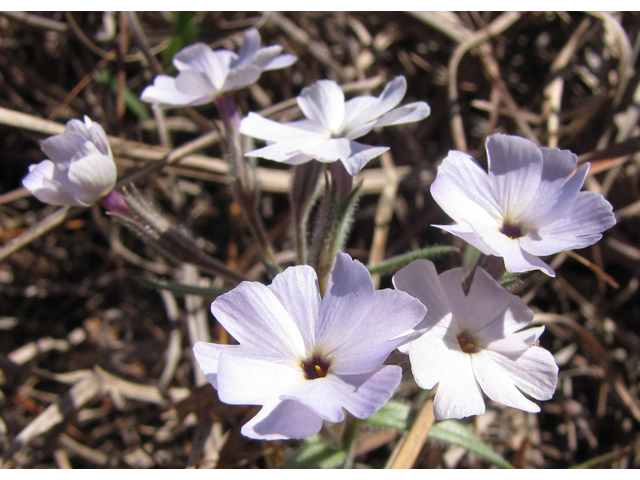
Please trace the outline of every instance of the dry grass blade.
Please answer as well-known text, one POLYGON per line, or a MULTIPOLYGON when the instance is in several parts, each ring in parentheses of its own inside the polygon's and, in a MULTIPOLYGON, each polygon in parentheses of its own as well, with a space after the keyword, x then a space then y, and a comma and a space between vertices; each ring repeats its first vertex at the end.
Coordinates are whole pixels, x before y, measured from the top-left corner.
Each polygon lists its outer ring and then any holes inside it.
POLYGON ((92 375, 74 385, 58 402, 51 405, 39 415, 24 429, 18 434, 12 442, 10 447, 3 455, 3 461, 5 462, 27 445, 36 437, 49 431, 55 426, 66 420, 70 415, 90 402, 102 392, 103 383, 101 378, 97 375, 92 375))
POLYGON ((430 429, 435 421, 433 409, 433 400, 428 400, 423 406, 417 416, 411 430, 404 435, 396 447, 396 452, 388 462, 388 468, 393 469, 409 469, 413 467, 426 441, 430 429))

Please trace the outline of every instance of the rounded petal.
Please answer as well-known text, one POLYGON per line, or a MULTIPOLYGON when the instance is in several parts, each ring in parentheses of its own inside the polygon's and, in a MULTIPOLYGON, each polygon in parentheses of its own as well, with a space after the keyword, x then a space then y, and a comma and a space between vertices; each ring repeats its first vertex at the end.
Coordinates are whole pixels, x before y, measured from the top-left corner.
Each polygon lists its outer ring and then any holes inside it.
POLYGON ((352 259, 348 254, 340 252, 336 256, 330 274, 325 294, 322 300, 320 311, 319 321, 316 327, 316 338, 319 349, 327 354, 337 348, 359 327, 375 298, 375 290, 369 271, 362 263, 352 259))
POLYGON ((285 68, 290 66, 296 62, 298 58, 297 56, 289 54, 282 54, 269 61, 267 64, 262 67, 262 71, 268 71, 272 70, 285 68))
POLYGON ((540 411, 539 406, 529 400, 517 389, 509 375, 506 375, 504 371, 499 365, 494 362, 494 358, 488 355, 488 350, 481 353, 470 355, 474 374, 484 393, 490 398, 495 401, 511 407, 520 409, 529 412, 536 413, 540 411))
POLYGON ((359 326, 345 340, 334 352, 336 361, 331 365, 332 372, 339 374, 356 374, 370 372, 382 364, 393 350, 410 339, 409 334, 413 333, 413 329, 423 318, 427 309, 419 300, 404 292, 387 289, 376 291, 374 300, 359 326))
POLYGON ((438 225, 434 224, 430 226, 442 229, 459 237, 479 250, 486 255, 499 255, 497 252, 487 245, 479 235, 465 222, 460 222, 462 223, 451 225, 438 225))
POLYGON ((175 84, 175 79, 171 77, 163 75, 159 75, 154 79, 154 84, 145 88, 141 95, 141 100, 150 103, 155 103, 159 104, 161 108, 167 108, 173 106, 195 106, 211 102, 213 99, 211 95, 188 94, 178 90, 175 84))
POLYGON ((456 151, 450 151, 439 167, 436 178, 430 189, 434 199, 449 216, 459 223, 466 222, 472 226, 480 224, 488 228, 492 226, 498 229, 502 221, 502 211, 489 183, 487 174, 475 161, 472 157, 464 153, 456 151))
POLYGON ((223 85, 220 90, 220 92, 236 90, 255 83, 261 75, 261 70, 259 67, 252 65, 248 65, 240 67, 234 69, 229 72, 223 85))
POLYGON ((321 300, 318 281, 315 270, 311 266, 302 265, 287 268, 280 274, 275 277, 269 288, 284 307, 296 324, 306 345, 315 345, 315 331, 319 313, 321 300))
POLYGON ((283 395, 296 389, 301 385, 310 382, 305 378, 303 369, 292 361, 287 364, 278 363, 281 359, 274 357, 263 360, 244 356, 248 349, 244 346, 234 348, 228 348, 222 351, 218 359, 218 368, 216 380, 220 400, 229 404, 252 405, 263 405, 278 399, 283 395))
MULTIPOLYGON (((72 130, 67 132, 72 121, 67 122, 67 130, 63 133, 47 138, 40 143, 40 147, 48 158, 57 164, 69 163, 81 148, 87 140, 86 136, 81 132, 72 130)), ((84 128, 82 122, 75 120, 78 123, 84 128)))
POLYGON ((386 366, 374 371, 357 375, 335 375, 331 374, 326 377, 309 381, 284 396, 284 398, 297 400, 312 410, 324 419, 335 423, 344 420, 343 407, 356 417, 363 419, 372 415, 378 410, 390 399, 402 379, 402 371, 400 367, 394 366, 386 366))
MULTIPOLYGON (((498 317, 502 318, 512 296, 487 273, 481 268, 476 269, 468 294, 464 294, 461 284, 462 280, 462 268, 456 268, 443 272, 439 277, 443 288, 446 292, 452 309, 455 322, 454 328, 456 335, 463 331, 474 333, 482 329, 498 317)), ((532 313, 529 322, 533 315, 532 313)))
POLYGON ((343 139, 344 143, 348 141, 350 151, 346 158, 341 157, 340 159, 345 167, 345 168, 350 175, 355 175, 371 160, 381 155, 389 149, 389 147, 377 147, 363 144, 353 141, 349 141, 347 139, 343 139))
MULTIPOLYGON (((174 65, 182 72, 192 71, 194 73, 201 73, 207 77, 211 85, 218 91, 222 86, 229 72, 229 63, 237 56, 233 53, 225 50, 214 52, 206 45, 202 43, 197 43, 184 48, 174 56, 173 61, 174 65)), ((192 93, 191 89, 184 89, 178 86, 181 91, 192 93)))
POLYGON ((254 28, 251 28, 244 32, 243 43, 238 53, 238 59, 231 64, 231 68, 246 64, 252 61, 260 46, 261 40, 258 30, 254 28))
POLYGON ((430 106, 425 102, 414 102, 392 110, 385 114, 375 123, 375 127, 379 127, 402 124, 419 121, 430 115, 430 106))
POLYGON ((355 143, 343 138, 332 138, 328 139, 324 138, 317 138, 315 141, 300 142, 299 149, 301 153, 311 156, 319 161, 326 163, 341 160, 345 161, 350 158, 352 154, 351 143, 355 143))
POLYGON ((570 212, 587 175, 589 168, 589 164, 584 165, 570 177, 572 171, 562 179, 557 177, 566 171, 567 167, 577 162, 577 156, 568 151, 557 150, 567 155, 552 154, 553 150, 546 152, 545 161, 540 183, 534 195, 534 200, 522 215, 522 219, 526 222, 528 228, 537 229, 554 222, 570 212))
POLYGON ((291 124, 282 124, 262 117, 256 113, 250 112, 248 116, 241 121, 240 130, 242 134, 263 140, 275 142, 288 141, 295 141, 300 140, 301 136, 307 135, 308 138, 315 139, 319 138, 317 134, 306 129, 297 128, 291 124))
POLYGON ((526 251, 521 247, 521 243, 525 237, 518 239, 512 239, 496 230, 487 230, 480 231, 476 230, 476 234, 494 251, 496 256, 501 256, 504 260, 506 270, 510 272, 524 272, 538 269, 550 276, 555 276, 554 271, 547 264, 537 257, 526 251))
POLYGON ((231 348, 237 348, 237 346, 224 345, 220 345, 204 342, 197 342, 193 347, 193 352, 201 370, 213 387, 217 389, 217 378, 219 358, 221 353, 226 349, 231 348))
POLYGON ((117 171, 115 163, 111 157, 100 153, 93 143, 86 142, 85 148, 92 153, 78 160, 71 163, 68 170, 68 177, 74 189, 70 192, 82 204, 86 206, 90 205, 106 195, 115 187, 117 176, 117 171))
POLYGON ((523 249, 534 255, 548 255, 571 249, 586 247, 598 241, 601 237, 600 233, 612 227, 616 223, 611 204, 600 194, 593 192, 580 192, 571 210, 562 218, 538 230, 535 235, 530 234, 520 240, 523 249))
POLYGON ((345 112, 344 94, 341 88, 334 81, 328 80, 321 80, 308 87, 305 87, 297 98, 298 105, 306 117, 321 125, 327 130, 333 133, 339 132, 343 123, 345 112))
MULTIPOLYGON (((438 325, 429 330, 419 338, 408 344, 408 353, 410 357, 411 369, 416 382, 422 389, 431 389, 443 379, 455 361, 458 355, 462 354, 456 337, 447 327, 438 325)), ((450 316, 445 320, 450 322, 450 316)))
POLYGON ((211 308, 212 313, 224 327, 241 345, 252 348, 271 358, 280 358, 282 362, 288 362, 305 354, 305 345, 297 325, 272 291, 266 286, 256 282, 245 282, 219 297, 212 303, 211 308))
MULTIPOLYGON (((404 76, 398 76, 386 85, 379 97, 375 98, 365 103, 361 101, 355 102, 352 100, 350 105, 348 117, 345 113, 344 129, 348 132, 355 129, 364 124, 377 119, 398 105, 404 96, 406 91, 406 80, 404 76)), ((349 138, 358 138, 354 136, 349 138)))
POLYGON ((196 95, 200 97, 205 96, 214 97, 218 92, 221 86, 219 87, 214 86, 208 76, 202 72, 188 70, 180 73, 175 80, 175 86, 178 91, 191 95, 196 95))
POLYGON ((434 401, 434 411, 436 420, 456 418, 457 419, 485 413, 485 404, 480 387, 477 382, 472 369, 470 355, 460 352, 448 357, 449 363, 439 365, 441 372, 440 380, 434 401))
MULTIPOLYGON (((420 259, 412 262, 397 272, 393 277, 392 281, 395 288, 405 292, 421 301, 427 307, 427 311, 422 322, 417 325, 416 328, 429 328, 443 321, 448 317, 452 310, 447 294, 438 276, 435 266, 431 261, 424 259, 420 259)), ((449 325, 444 325, 445 328, 449 325)))
POLYGON ((308 408, 297 401, 291 400, 283 400, 263 406, 258 414, 242 427, 241 432, 246 437, 259 440, 269 440, 302 439, 316 434, 321 430, 323 422, 321 418, 308 408))
POLYGON ((517 220, 527 210, 539 185, 543 167, 543 157, 540 148, 532 142, 521 137, 501 134, 494 134, 487 138, 486 144, 489 166, 489 181, 493 190, 504 218, 511 221, 517 220))
POLYGON ((60 183, 53 180, 57 166, 50 160, 44 160, 38 164, 29 166, 29 174, 23 179, 22 184, 26 188, 39 200, 47 204, 59 206, 72 205, 81 206, 77 201, 73 195, 66 191, 60 189, 60 183))

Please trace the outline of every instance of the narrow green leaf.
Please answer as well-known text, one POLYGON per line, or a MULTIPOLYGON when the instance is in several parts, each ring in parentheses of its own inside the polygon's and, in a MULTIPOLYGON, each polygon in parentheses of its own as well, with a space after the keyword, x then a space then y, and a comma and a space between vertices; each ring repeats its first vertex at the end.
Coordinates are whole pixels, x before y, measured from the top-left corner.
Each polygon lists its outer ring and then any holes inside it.
POLYGON ((169 282, 142 277, 138 277, 136 281, 147 287, 155 289, 167 290, 182 295, 193 295, 214 298, 228 291, 228 289, 220 289, 195 286, 172 282, 169 282))
POLYGON ((417 259, 424 258, 431 259, 450 253, 459 252, 458 248, 451 246, 439 245, 435 245, 388 259, 376 265, 368 267, 370 274, 381 274, 396 271, 417 259))
POLYGON ((474 434, 468 427, 456 420, 445 420, 434 424, 429 432, 428 437, 445 443, 457 445, 462 447, 469 451, 481 456, 487 460, 495 464, 504 468, 510 469, 514 468, 511 464, 474 434))
POLYGON ((304 442, 305 446, 294 455, 281 464, 279 468, 285 469, 318 468, 336 468, 342 465, 346 458, 348 452, 342 451, 336 451, 328 447, 321 439, 318 435, 308 439, 304 442))
POLYGON ((501 286, 508 290, 513 288, 522 284, 522 282, 520 279, 520 274, 516 272, 514 273, 506 272, 508 273, 503 274, 499 281, 501 286))
MULTIPOLYGON (((127 87, 125 85, 124 94, 124 101, 127 108, 133 112, 138 118, 141 121, 147 120, 151 118, 147 109, 147 105, 140 101, 138 97, 127 87)), ((117 94, 119 87, 117 80, 111 76, 110 72, 105 68, 101 68, 96 71, 96 80, 100 83, 108 85, 111 91, 115 94, 117 94)))
MULTIPOLYGON (((428 434, 428 438, 446 443, 460 446, 503 468, 513 468, 513 466, 478 437, 465 425, 456 420, 444 420, 446 421, 435 422, 428 434)), ((395 401, 389 401, 384 407, 371 417, 364 421, 365 424, 394 428, 399 430, 408 431, 412 426, 418 411, 408 405, 395 401)))
POLYGON ((413 423, 417 414, 417 411, 408 405, 396 401, 390 400, 377 412, 363 422, 367 424, 393 428, 405 431, 409 429, 413 423))

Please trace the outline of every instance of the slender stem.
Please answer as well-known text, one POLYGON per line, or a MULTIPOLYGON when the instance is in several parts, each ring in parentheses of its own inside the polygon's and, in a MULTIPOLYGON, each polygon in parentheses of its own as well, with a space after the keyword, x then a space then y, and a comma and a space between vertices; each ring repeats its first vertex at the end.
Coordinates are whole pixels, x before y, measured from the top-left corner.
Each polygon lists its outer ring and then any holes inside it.
POLYGON ((264 225, 258 211, 258 191, 255 184, 253 172, 249 164, 244 157, 239 129, 241 117, 231 94, 227 93, 216 98, 216 104, 225 128, 226 138, 226 147, 225 156, 229 164, 231 185, 234 198, 242 208, 249 227, 260 247, 263 260, 271 271, 278 271, 279 269, 271 243, 268 238, 264 225))
POLYGON ((355 442, 359 429, 363 422, 361 420, 354 417, 350 414, 346 412, 345 427, 343 434, 343 450, 347 452, 347 456, 343 465, 343 468, 353 468, 355 456, 355 442))

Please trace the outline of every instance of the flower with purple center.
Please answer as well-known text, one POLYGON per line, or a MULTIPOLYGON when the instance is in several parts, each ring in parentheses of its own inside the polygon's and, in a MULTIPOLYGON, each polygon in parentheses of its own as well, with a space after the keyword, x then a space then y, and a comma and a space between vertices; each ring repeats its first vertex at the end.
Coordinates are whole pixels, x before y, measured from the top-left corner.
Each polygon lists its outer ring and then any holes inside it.
POLYGON ((596 243, 602 237, 601 233, 616 224, 611 205, 600 193, 580 191, 589 169, 589 164, 582 165, 576 172, 577 156, 570 151, 540 147, 525 138, 500 134, 488 136, 486 144, 489 167, 488 174, 470 155, 457 151, 451 151, 439 167, 436 179, 431 187, 432 196, 441 207, 458 224, 449 226, 435 225, 460 237, 487 255, 503 257, 506 269, 511 272, 523 272, 538 269, 551 276, 555 276, 553 270, 538 256, 546 256, 567 250, 582 248, 596 243))
POLYGON ((202 370, 218 392, 221 401, 231 404, 262 405, 260 412, 242 428, 242 433, 250 438, 269 440, 309 437, 319 432, 323 421, 340 422, 345 418, 343 408, 359 419, 367 418, 381 408, 391 397, 401 380, 401 367, 382 365, 388 355, 400 345, 416 337, 414 326, 424 317, 426 309, 419 301, 402 292, 391 290, 376 291, 367 268, 344 253, 339 253, 334 261, 325 295, 321 298, 316 274, 311 266, 294 266, 277 275, 269 287, 255 282, 242 282, 238 287, 216 299, 212 305, 212 312, 225 329, 238 341, 240 345, 221 345, 199 342, 194 347, 194 354, 202 370))
POLYGON ((302 90, 297 102, 306 119, 281 124, 264 118, 252 112, 241 122, 240 133, 266 141, 270 144, 265 147, 248 152, 247 156, 264 158, 290 164, 301 164, 314 159, 326 163, 341 161, 351 176, 357 174, 369 161, 385 152, 389 147, 376 147, 355 142, 354 139, 361 137, 376 127, 395 125, 422 120, 430 114, 430 108, 426 102, 415 102, 395 109, 402 100, 407 89, 406 80, 403 76, 399 76, 387 84, 380 96, 360 96, 345 102, 344 93, 335 81, 321 80, 302 90))
POLYGON ((557 383, 558 369, 552 354, 537 345, 539 336, 543 333, 545 327, 527 328, 535 315, 518 296, 510 294, 482 269, 477 269, 468 294, 464 294, 461 284, 462 268, 455 268, 438 275, 433 263, 427 260, 416 260, 396 273, 393 279, 394 286, 420 300, 429 309, 423 320, 416 328, 427 329, 421 337, 401 347, 401 351, 409 354, 413 375, 419 386, 425 389, 432 389, 439 383, 434 402, 435 419, 460 418, 484 413, 485 407, 482 392, 494 401, 529 412, 539 412, 540 408, 522 394, 545 401, 552 397, 557 383))
POLYGON ((243 44, 238 54, 224 49, 214 51, 203 43, 197 43, 184 48, 174 56, 173 63, 180 73, 176 78, 161 74, 155 78, 153 86, 146 87, 140 98, 146 102, 159 104, 160 107, 167 108, 175 106, 193 106, 208 103, 226 92, 240 89, 256 82, 263 71, 285 68, 293 64, 297 59, 295 55, 281 54, 283 48, 278 45, 260 48, 260 36, 256 28, 245 31, 243 44))
POLYGON ((42 202, 59 206, 90 206, 113 190, 117 177, 117 171, 106 135, 102 127, 85 115, 84 123, 76 119, 68 121, 64 133, 50 137, 41 142, 41 149, 49 157, 38 164, 30 165, 28 174, 22 181, 24 187, 42 202))

